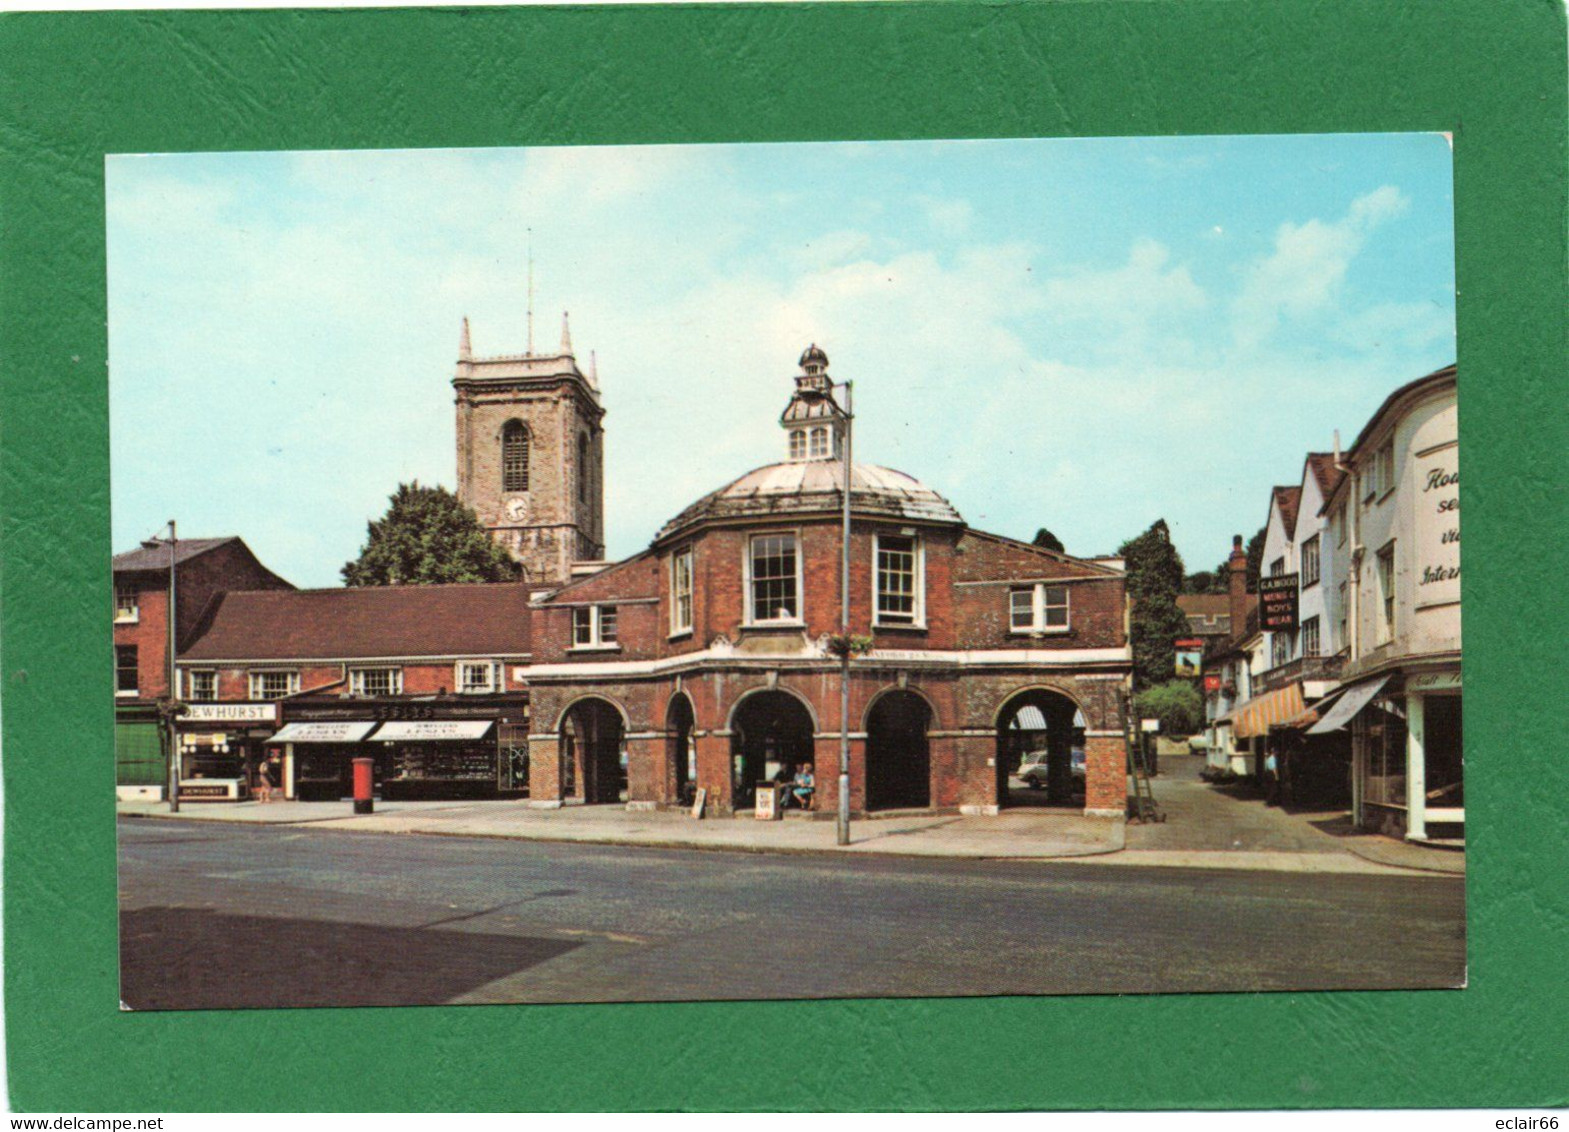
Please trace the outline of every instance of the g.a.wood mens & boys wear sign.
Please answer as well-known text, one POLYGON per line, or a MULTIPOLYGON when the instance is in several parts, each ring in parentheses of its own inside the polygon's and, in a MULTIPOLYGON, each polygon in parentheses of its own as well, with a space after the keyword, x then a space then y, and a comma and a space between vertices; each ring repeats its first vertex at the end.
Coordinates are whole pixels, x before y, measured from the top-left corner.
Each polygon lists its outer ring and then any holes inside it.
POLYGON ((1294 631, 1298 625, 1298 574, 1292 573, 1262 577, 1259 582, 1260 622, 1262 629, 1270 631, 1294 631))

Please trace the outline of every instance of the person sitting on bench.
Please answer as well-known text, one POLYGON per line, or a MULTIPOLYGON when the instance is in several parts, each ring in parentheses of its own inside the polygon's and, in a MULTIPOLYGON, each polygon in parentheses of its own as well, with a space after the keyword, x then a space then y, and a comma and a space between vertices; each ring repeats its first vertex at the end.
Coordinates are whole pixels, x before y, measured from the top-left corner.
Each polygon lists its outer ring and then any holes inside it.
POLYGON ((785 794, 786 800, 792 800, 797 807, 804 810, 811 808, 811 801, 815 791, 815 780, 810 762, 805 762, 797 771, 785 794))

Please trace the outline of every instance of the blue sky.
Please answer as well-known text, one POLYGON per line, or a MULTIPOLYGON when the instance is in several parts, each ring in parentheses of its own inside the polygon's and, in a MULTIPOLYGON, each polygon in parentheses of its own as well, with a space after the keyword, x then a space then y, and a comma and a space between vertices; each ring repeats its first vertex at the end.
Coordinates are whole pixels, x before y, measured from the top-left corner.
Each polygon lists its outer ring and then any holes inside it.
POLYGON ((1297 482, 1305 452, 1349 441, 1391 388, 1455 359, 1452 169, 1447 140, 1432 134, 111 156, 107 175, 114 548, 131 548, 172 516, 190 537, 240 533, 267 564, 299 585, 333 585, 400 480, 455 485, 451 386, 461 316, 470 316, 477 354, 520 352, 524 346, 528 241, 536 259, 536 347, 553 347, 566 309, 580 358, 596 350, 606 407, 608 553, 633 554, 688 501, 749 469, 784 457, 778 421, 802 347, 815 340, 829 353, 835 378, 855 380, 858 458, 913 473, 947 496, 974 526, 1026 540, 1047 525, 1074 554, 1106 553, 1164 516, 1191 571, 1211 567, 1264 521, 1270 484, 1297 482))

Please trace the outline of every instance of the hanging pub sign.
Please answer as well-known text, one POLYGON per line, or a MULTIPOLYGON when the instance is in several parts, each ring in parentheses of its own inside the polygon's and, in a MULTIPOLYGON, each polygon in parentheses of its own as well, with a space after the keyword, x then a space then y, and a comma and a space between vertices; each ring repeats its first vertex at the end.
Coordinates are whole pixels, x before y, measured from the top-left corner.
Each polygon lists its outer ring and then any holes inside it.
POLYGON ((1213 673, 1204 675, 1203 682, 1205 692, 1220 692, 1222 683, 1221 676, 1217 673, 1213 673))
POLYGON ((1260 628, 1267 631, 1294 631, 1298 626, 1298 574, 1291 573, 1262 577, 1259 581, 1260 628))
POLYGON ((1175 655, 1175 675, 1179 677, 1196 677, 1200 675, 1202 668, 1203 642, 1201 639, 1178 639, 1173 642, 1175 655))

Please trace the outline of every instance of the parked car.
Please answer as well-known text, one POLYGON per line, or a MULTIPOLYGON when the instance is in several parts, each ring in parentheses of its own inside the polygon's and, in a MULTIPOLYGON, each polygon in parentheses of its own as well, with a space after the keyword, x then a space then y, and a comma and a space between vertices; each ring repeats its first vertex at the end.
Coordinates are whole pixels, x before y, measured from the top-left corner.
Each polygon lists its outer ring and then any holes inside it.
MULTIPOLYGON (((1024 757, 1016 774, 1030 789, 1043 789, 1048 783, 1047 751, 1028 752, 1024 757)), ((1074 789, 1079 792, 1084 789, 1086 773, 1086 761, 1084 748, 1076 745, 1071 751, 1070 766, 1074 789)))

